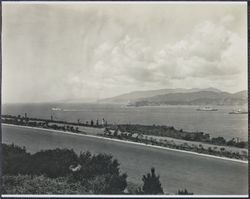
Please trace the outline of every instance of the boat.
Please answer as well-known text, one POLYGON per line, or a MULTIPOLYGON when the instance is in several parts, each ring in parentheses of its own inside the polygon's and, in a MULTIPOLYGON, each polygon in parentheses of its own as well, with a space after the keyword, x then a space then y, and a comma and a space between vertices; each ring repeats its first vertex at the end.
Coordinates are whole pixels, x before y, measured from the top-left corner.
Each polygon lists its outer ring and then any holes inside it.
POLYGON ((55 107, 57 108, 52 108, 52 111, 61 111, 63 109, 59 108, 55 107))
POLYGON ((128 102, 126 105, 126 107, 134 107, 135 105, 133 102, 129 101, 128 102))
POLYGON ((217 111, 218 109, 206 106, 207 107, 200 107, 195 110, 199 111, 217 111))
POLYGON ((228 113, 230 114, 248 114, 248 111, 243 111, 240 109, 236 110, 235 110, 231 112, 228 113))

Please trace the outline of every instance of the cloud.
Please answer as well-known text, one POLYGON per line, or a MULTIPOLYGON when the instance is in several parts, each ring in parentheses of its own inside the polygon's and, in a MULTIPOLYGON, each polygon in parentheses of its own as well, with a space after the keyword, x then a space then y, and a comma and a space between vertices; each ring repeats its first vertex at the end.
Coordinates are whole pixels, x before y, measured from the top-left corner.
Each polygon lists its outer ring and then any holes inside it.
POLYGON ((95 60, 89 74, 93 82, 99 82, 88 86, 99 91, 97 93, 99 93, 101 89, 119 87, 117 86, 126 87, 123 85, 131 85, 131 87, 140 89, 150 85, 158 85, 158 87, 184 87, 189 85, 191 87, 198 87, 202 85, 218 87, 218 83, 224 82, 220 79, 224 79, 225 84, 232 86, 228 81, 235 82, 237 76, 242 76, 246 71, 246 46, 243 39, 238 35, 228 28, 228 23, 232 22, 234 18, 232 16, 228 16, 217 23, 209 21, 204 21, 196 26, 193 31, 189 33, 179 41, 169 44, 163 44, 157 49, 153 48, 146 39, 131 36, 128 34, 123 36, 120 40, 115 42, 109 41, 105 41, 96 47, 92 56, 92 60, 95 60))
POLYGON ((94 54, 96 62, 93 68, 95 73, 97 73, 107 79, 126 76, 125 80, 132 80, 138 82, 148 82, 152 81, 165 82, 164 79, 184 79, 188 77, 199 78, 208 78, 216 76, 224 76, 233 75, 241 73, 246 65, 246 45, 244 44, 244 40, 231 30, 227 28, 227 24, 234 20, 233 16, 228 16, 217 23, 209 21, 205 21, 197 25, 192 32, 188 34, 181 40, 172 44, 164 44, 157 50, 151 47, 148 42, 140 38, 132 37, 129 35, 124 36, 119 42, 114 44, 110 43, 102 43, 96 49, 94 54))
POLYGON ((229 5, 181 5, 168 4, 160 5, 118 5, 108 6, 95 4, 77 5, 22 5, 13 5, 3 5, 3 87, 4 99, 10 100, 41 101, 69 98, 97 98, 108 97, 135 90, 142 90, 164 88, 187 87, 208 87, 212 86, 230 91, 235 91, 247 88, 247 44, 246 7, 229 5))

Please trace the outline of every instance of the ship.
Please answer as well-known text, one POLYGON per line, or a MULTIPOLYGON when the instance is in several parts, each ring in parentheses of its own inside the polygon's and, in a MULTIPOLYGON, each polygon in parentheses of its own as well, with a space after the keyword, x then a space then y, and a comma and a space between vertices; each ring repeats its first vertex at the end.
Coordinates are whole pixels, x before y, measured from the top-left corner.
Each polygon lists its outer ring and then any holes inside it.
POLYGON ((240 109, 236 110, 235 110, 231 112, 228 113, 230 114, 248 114, 248 111, 243 111, 240 109))
POLYGON ((63 109, 59 108, 55 107, 57 108, 53 108, 50 110, 55 111, 61 111, 63 109))
POLYGON ((217 111, 218 109, 206 106, 207 107, 200 107, 195 110, 199 111, 217 111))
POLYGON ((136 105, 134 103, 129 100, 127 104, 126 103, 126 107, 134 107, 136 105))

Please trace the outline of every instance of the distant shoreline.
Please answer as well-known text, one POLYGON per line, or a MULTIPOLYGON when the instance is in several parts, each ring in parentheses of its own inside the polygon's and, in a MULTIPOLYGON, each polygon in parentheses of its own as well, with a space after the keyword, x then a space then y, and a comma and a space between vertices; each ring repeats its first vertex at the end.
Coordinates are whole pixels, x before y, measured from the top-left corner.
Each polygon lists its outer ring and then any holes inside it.
MULTIPOLYGON (((205 106, 218 107, 216 108, 229 107, 236 107, 234 106, 241 107, 247 109, 247 104, 239 105, 222 105, 218 104, 214 105, 213 104, 209 105, 198 105, 200 104, 195 105, 191 104, 192 105, 184 104, 162 104, 156 105, 158 104, 152 105, 154 104, 146 105, 128 105, 124 103, 119 105, 123 106, 121 107, 130 108, 144 108, 148 107, 151 108, 149 107, 156 108, 154 107, 158 108, 156 107, 164 108, 175 107, 179 108, 177 107, 184 108, 197 108, 205 106)), ((112 104, 111 102, 110 104, 112 104)))
POLYGON ((206 157, 213 158, 217 158, 217 159, 230 161, 248 164, 248 161, 241 160, 230 158, 217 156, 206 154, 189 151, 182 150, 178 149, 174 149, 160 146, 152 145, 141 143, 131 141, 115 139, 116 138, 110 138, 92 135, 81 134, 77 133, 73 133, 68 131, 64 131, 49 129, 35 127, 25 126, 10 124, 2 123, 3 126, 9 126, 21 128, 26 128, 33 129, 50 132, 54 132, 66 134, 71 135, 79 136, 88 137, 106 140, 110 140, 112 141, 130 144, 139 145, 148 147, 161 149, 166 150, 191 154, 206 157))

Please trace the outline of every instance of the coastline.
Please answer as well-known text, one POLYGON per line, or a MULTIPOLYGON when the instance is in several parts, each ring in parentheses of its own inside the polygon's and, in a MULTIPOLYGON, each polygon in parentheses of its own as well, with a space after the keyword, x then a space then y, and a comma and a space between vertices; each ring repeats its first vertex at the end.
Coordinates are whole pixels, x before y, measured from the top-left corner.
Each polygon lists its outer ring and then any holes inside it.
POLYGON ((216 156, 207 154, 199 153, 191 151, 187 151, 178 149, 174 149, 160 146, 152 145, 141 143, 131 141, 115 139, 116 138, 110 138, 93 135, 88 135, 84 134, 74 133, 68 131, 64 131, 49 129, 35 127, 25 126, 10 124, 2 123, 2 125, 6 126, 10 126, 22 128, 37 129, 37 130, 61 133, 65 134, 78 136, 89 137, 98 139, 109 140, 116 142, 126 143, 129 144, 140 145, 146 147, 156 148, 160 149, 167 150, 184 153, 206 157, 218 159, 223 160, 236 162, 248 164, 248 161, 235 159, 231 158, 216 156))

